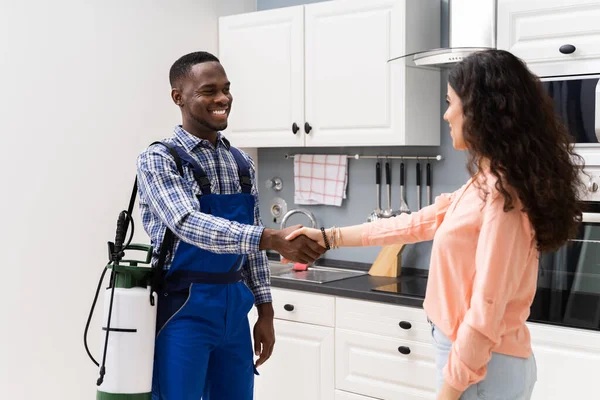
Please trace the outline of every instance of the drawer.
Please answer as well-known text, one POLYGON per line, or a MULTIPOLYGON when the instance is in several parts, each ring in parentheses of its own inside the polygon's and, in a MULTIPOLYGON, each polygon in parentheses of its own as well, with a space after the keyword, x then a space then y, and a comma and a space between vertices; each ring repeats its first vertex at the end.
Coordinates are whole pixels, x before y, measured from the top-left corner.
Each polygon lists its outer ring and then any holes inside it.
POLYGON ((581 0, 547 0, 543 1, 531 0, 503 0, 498 3, 498 48, 507 50, 526 61, 530 69, 539 76, 545 76, 590 73, 597 73, 600 60, 600 5, 599 1, 581 0), (575 46, 575 51, 570 54, 564 54, 558 49, 567 44, 575 46))
POLYGON ((424 400, 435 400, 435 350, 434 345, 344 330, 336 328, 335 343, 336 389, 383 399, 424 400), (403 354, 398 349, 402 346, 402 352, 410 351, 409 354, 403 354))
POLYGON ((405 340, 417 341, 427 344, 432 344, 431 331, 431 326, 428 322, 423 308, 416 308, 385 304, 374 302, 340 298, 336 298, 336 327, 344 329, 405 340))
POLYGON ((275 318, 330 327, 335 327, 335 298, 331 296, 277 288, 272 288, 273 305, 275 318))

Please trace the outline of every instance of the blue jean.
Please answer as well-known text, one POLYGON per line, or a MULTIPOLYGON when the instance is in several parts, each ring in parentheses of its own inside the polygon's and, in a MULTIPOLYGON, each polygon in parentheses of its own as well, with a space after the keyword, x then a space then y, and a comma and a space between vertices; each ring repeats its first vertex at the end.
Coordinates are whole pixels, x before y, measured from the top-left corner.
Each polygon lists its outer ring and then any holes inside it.
MULTIPOLYGON (((469 386, 459 399, 462 400, 530 400, 537 377, 537 370, 535 358, 533 355, 527 359, 505 355, 497 353, 492 353, 492 357, 487 366, 487 372, 483 381, 469 386)), ((436 347, 436 385, 439 392, 444 381, 443 370, 447 362, 452 343, 435 325, 431 324, 433 341, 436 347)))

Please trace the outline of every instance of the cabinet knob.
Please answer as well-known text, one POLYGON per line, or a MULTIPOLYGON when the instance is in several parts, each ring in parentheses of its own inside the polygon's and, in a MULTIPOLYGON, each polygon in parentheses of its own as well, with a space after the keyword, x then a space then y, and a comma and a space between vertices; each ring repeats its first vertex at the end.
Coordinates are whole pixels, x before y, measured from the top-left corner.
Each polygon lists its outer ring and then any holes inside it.
POLYGON ((312 129, 311 125, 307 122, 305 122, 304 127, 305 133, 308 134, 309 134, 312 129))
POLYGON ((409 347, 405 346, 400 346, 398 349, 398 351, 402 354, 407 355, 411 353, 411 351, 409 347))
POLYGON ((292 131, 295 135, 299 130, 300 129, 298 125, 294 122, 292 125, 292 131))
POLYGON ((291 304, 285 304, 284 307, 285 310, 289 312, 290 312, 294 310, 294 306, 291 304))
POLYGON ((410 322, 406 321, 401 321, 399 324, 399 326, 403 329, 407 330, 411 329, 412 325, 410 322))
POLYGON ((559 50, 562 54, 571 54, 575 52, 576 48, 574 45, 569 44, 565 44, 560 47, 559 50))
POLYGON ((588 188, 589 192, 590 192, 594 193, 598 191, 598 184, 592 180, 590 179, 589 183, 588 184, 588 188))

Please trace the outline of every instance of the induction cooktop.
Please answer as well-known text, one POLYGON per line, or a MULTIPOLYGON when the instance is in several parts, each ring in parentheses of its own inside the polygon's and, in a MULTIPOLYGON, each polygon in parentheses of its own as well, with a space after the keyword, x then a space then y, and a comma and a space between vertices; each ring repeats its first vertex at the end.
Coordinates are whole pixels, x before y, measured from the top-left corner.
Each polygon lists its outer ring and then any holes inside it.
POLYGON ((405 277, 401 277, 399 282, 381 286, 371 289, 373 291, 406 296, 420 297, 424 298, 427 284, 427 276, 407 276, 405 277))

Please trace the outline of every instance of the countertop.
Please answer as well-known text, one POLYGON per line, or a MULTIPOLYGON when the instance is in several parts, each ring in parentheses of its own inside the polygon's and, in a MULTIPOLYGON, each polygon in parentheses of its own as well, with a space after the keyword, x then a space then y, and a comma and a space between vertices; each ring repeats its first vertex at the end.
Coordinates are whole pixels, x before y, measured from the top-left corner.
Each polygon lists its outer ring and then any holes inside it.
MULTIPOLYGON (((402 268, 402 274, 399 278, 383 277, 375 277, 367 274, 326 283, 315 283, 298 280, 286 279, 271 277, 271 286, 275 288, 281 288, 337 296, 341 297, 379 302, 414 307, 422 307, 424 298, 427 279, 427 270, 411 268, 402 268), (377 291, 372 290, 386 285, 390 285, 392 293, 377 291)), ((370 266, 366 264, 332 260, 320 265, 368 272, 370 266)))

